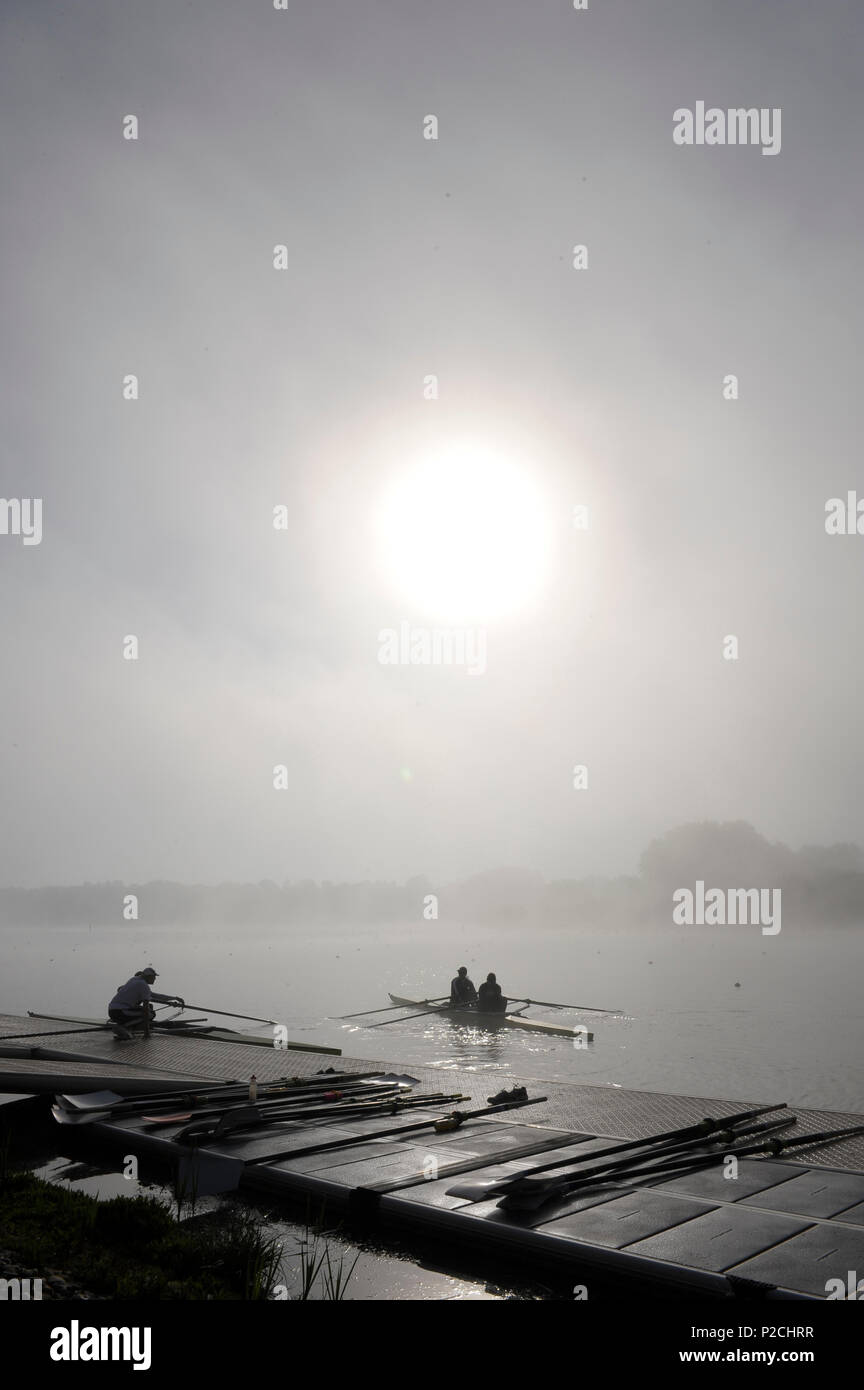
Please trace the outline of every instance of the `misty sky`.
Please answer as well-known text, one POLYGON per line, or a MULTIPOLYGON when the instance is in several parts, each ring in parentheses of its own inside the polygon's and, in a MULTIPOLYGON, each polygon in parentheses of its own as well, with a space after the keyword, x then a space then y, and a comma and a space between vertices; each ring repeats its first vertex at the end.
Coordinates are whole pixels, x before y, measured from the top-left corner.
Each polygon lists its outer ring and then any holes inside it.
POLYGON ((861 734, 863 536, 826 536, 825 501, 864 486, 860 447, 864 108, 860 96, 864 10, 837 0, 593 0, 584 14, 564 0, 319 0, 276 13, 268 0, 76 0, 76 4, 4 0, 0 28, 3 419, 0 494, 44 499, 41 545, 1 534, 0 883, 31 885, 88 880, 451 877, 519 863, 553 877, 632 872, 646 841, 682 820, 742 818, 788 844, 864 839, 861 734), (487 668, 381 665, 379 630, 437 621, 386 569, 376 528, 383 494, 421 458, 464 438, 520 464, 545 517, 545 575, 533 595, 486 622, 487 668), (782 109, 782 150, 674 145, 673 111, 705 104, 782 109), (139 375, 140 400, 123 400, 125 374, 139 375), (573 529, 573 506, 589 506, 589 531, 573 529), (573 790, 573 764, 589 767, 589 789, 573 790), (723 400, 725 374, 738 375, 740 399, 723 400), (725 635, 738 635, 740 659, 723 660, 725 635), (123 660, 125 635, 139 637, 139 660, 123 660), (573 245, 588 246, 588 270, 573 269, 573 245), (289 768, 289 790, 273 789, 275 764, 289 768), (274 245, 288 246, 289 269, 273 269, 274 245), (128 113, 141 121, 137 142, 122 138, 128 113), (439 399, 424 399, 426 375, 439 376, 439 399), (427 115, 439 119, 438 140, 422 138, 427 115), (276 505, 288 507, 288 529, 273 529, 276 505))

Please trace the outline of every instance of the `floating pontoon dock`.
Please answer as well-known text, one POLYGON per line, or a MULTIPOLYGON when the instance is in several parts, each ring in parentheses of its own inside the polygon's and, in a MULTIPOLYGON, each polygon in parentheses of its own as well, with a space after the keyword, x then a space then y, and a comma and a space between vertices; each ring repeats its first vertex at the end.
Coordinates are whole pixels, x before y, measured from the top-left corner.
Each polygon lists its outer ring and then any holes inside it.
MULTIPOLYGON (((333 1142, 361 1138, 382 1128, 382 1117, 336 1115, 323 1121, 282 1120, 265 1128, 225 1135, 196 1149, 175 1142, 183 1123, 148 1130, 141 1115, 101 1120, 88 1127, 88 1134, 130 1151, 177 1163, 182 1158, 214 1167, 213 1159, 242 1168, 241 1187, 295 1200, 312 1196, 331 1213, 346 1212, 406 1241, 413 1232, 431 1234, 458 1246, 524 1265, 527 1275, 553 1269, 582 1285, 675 1297, 825 1299, 831 1279, 846 1283, 850 1270, 864 1274, 864 1134, 796 1153, 794 1159, 740 1159, 737 1179, 725 1179, 721 1166, 672 1178, 621 1180, 530 1211, 503 1211, 495 1199, 475 1200, 448 1192, 458 1183, 514 1175, 539 1162, 576 1157, 619 1140, 643 1138, 711 1116, 723 1118, 757 1103, 668 1095, 410 1066, 420 1089, 458 1091, 469 1097, 458 1109, 480 1108, 491 1091, 517 1083, 547 1100, 518 1110, 467 1122, 453 1134, 406 1132, 334 1149, 333 1142), (328 1151, 293 1158, 280 1155, 329 1144, 328 1151)), ((110 1089, 125 1096, 256 1077, 259 1083, 315 1074, 337 1066, 341 1073, 405 1071, 405 1063, 281 1051, 213 1038, 161 1036, 119 1045, 101 1033, 48 1036, 51 1024, 0 1015, 0 1091, 72 1093, 110 1089), (5 1055, 13 1047, 36 1055, 5 1055)), ((863 1116, 793 1107, 796 1136, 864 1124, 863 1116)), ((448 1112, 452 1105, 431 1105, 388 1120, 393 1129, 448 1112)))

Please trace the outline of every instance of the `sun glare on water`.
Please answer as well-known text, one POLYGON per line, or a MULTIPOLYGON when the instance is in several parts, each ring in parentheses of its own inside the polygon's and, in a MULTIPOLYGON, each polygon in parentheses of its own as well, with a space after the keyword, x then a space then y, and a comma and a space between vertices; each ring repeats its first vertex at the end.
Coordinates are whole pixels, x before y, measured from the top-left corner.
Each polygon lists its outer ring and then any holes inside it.
POLYGON ((388 579, 402 598, 439 622, 481 621, 517 613, 536 597, 544 579, 550 529, 540 494, 527 471, 499 453, 478 446, 461 444, 436 452, 398 474, 384 496, 376 518, 377 548, 388 579))

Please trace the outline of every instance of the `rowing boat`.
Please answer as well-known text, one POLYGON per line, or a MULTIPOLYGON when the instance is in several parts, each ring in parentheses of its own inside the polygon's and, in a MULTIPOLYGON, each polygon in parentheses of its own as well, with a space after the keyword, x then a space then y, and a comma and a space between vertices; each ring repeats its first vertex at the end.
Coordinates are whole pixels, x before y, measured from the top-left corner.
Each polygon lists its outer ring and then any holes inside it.
POLYGON ((393 1004, 440 1015, 459 1023, 472 1023, 483 1028, 508 1027, 549 1035, 577 1038, 592 1043, 594 1035, 585 1029, 520 1017, 513 1013, 487 1013, 469 1008, 452 1008, 448 1005, 432 1004, 425 1000, 413 1000, 396 996, 392 992, 389 996, 393 1004))

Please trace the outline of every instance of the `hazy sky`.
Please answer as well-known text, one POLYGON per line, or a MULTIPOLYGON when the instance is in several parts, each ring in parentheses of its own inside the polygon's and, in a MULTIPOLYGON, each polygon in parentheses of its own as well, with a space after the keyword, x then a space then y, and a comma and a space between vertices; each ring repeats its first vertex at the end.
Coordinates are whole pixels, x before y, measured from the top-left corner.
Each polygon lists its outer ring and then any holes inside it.
POLYGON ((0 883, 34 884, 92 879, 448 878, 501 864, 523 864, 553 877, 631 871, 647 840, 681 820, 742 818, 789 844, 863 838, 860 617, 864 536, 826 536, 825 501, 864 486, 860 444, 864 105, 860 95, 864 10, 837 0, 592 0, 584 13, 565 0, 318 0, 276 12, 268 0, 76 0, 75 4, 5 0, 0 23, 3 497, 43 499, 42 543, 1 534, 0 883), (486 667, 380 664, 380 630, 441 625, 435 603, 459 569, 445 522, 458 494, 443 493, 439 551, 419 588, 388 566, 376 524, 387 489, 465 439, 500 477, 472 552, 481 570, 523 505, 506 481, 512 463, 535 499, 546 559, 543 577, 522 581, 521 529, 503 537, 516 600, 485 621, 486 667), (674 144, 673 111, 697 104, 782 110, 782 149, 674 144), (139 375, 140 399, 123 400, 125 374, 139 375), (723 399, 726 374, 738 375, 739 400, 723 399), (588 789, 573 789, 575 763, 588 766, 588 789), (124 636, 140 641, 138 661, 123 659, 124 636), (574 506, 588 506, 589 530, 573 527, 574 506), (588 247, 588 269, 573 269, 574 245, 588 247), (722 657, 727 634, 739 639, 739 660, 722 657), (288 790, 273 789, 276 764, 288 768, 288 790), (122 138, 128 114, 139 119, 138 140, 122 138), (276 245, 288 247, 288 269, 273 268, 276 245), (423 397, 428 375, 438 376, 438 400, 423 397))

